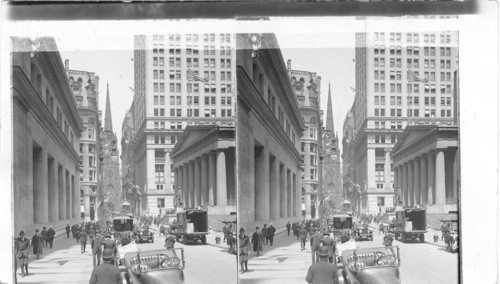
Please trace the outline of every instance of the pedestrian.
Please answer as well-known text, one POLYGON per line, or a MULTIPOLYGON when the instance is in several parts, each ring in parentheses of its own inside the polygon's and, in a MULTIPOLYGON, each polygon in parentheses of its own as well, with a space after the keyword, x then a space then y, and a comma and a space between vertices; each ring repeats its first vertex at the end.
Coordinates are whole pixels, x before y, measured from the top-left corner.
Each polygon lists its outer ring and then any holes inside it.
POLYGON ((319 228, 316 228, 314 235, 312 237, 313 240, 311 249, 313 253, 313 259, 314 259, 313 263, 319 261, 319 254, 318 256, 319 249, 321 246, 321 236, 319 228))
POLYGON ((69 240, 69 236, 71 228, 68 223, 65 229, 66 229, 67 240, 68 238, 69 240))
POLYGON ((240 228, 239 233, 239 260, 242 274, 246 272, 248 272, 248 258, 250 247, 250 238, 243 232, 245 232, 244 228, 240 228))
POLYGON ((73 239, 76 239, 77 237, 76 225, 74 223, 71 227, 71 231, 73 236, 73 239))
POLYGON ((261 235, 263 240, 263 244, 267 245, 268 243, 268 238, 267 233, 268 227, 267 229, 267 224, 264 224, 262 229, 261 231, 261 235))
POLYGON ((318 284, 331 283, 335 284, 339 284, 338 270, 335 262, 333 265, 327 262, 330 254, 328 247, 321 247, 318 252, 319 257, 319 261, 313 264, 309 267, 308 272, 306 278, 306 283, 318 284))
POLYGON ((260 254, 260 253, 263 249, 262 242, 262 238, 261 234, 259 230, 260 229, 257 225, 256 229, 257 230, 253 233, 251 241, 253 245, 253 249, 255 253, 256 251, 257 258, 260 254))
POLYGON ((286 226, 287 234, 289 237, 290 235, 291 225, 289 221, 286 226))
POLYGON ((451 252, 452 252, 452 245, 453 245, 455 241, 452 235, 451 235, 449 230, 448 229, 445 233, 445 237, 444 239, 446 246, 446 251, 451 252))
POLYGON ((305 244, 307 237, 307 230, 306 230, 304 225, 302 225, 300 230, 299 231, 299 237, 301 246, 301 250, 302 252, 305 248, 305 244))
POLYGON ((441 224, 441 229, 442 235, 441 240, 445 240, 445 236, 447 231, 448 231, 447 223, 443 222, 442 226, 441 224))
POLYGON ((52 249, 53 245, 53 243, 55 236, 55 232, 52 225, 51 224, 48 231, 47 229, 47 236, 46 234, 48 244, 50 245, 50 249, 52 249))
POLYGON ((100 231, 96 231, 96 235, 95 236, 91 241, 91 246, 93 257, 93 267, 99 266, 101 262, 102 248, 102 244, 100 244, 104 241, 101 236, 100 231))
POLYGON ((118 265, 116 258, 117 250, 117 246, 115 240, 112 240, 110 235, 108 234, 107 234, 103 243, 103 249, 111 249, 113 252, 114 253, 112 263, 116 265, 118 265))
POLYGON ((164 227, 163 222, 160 227, 160 235, 159 233, 160 237, 163 233, 164 236, 166 236, 165 229, 165 225, 164 227))
POLYGON ((236 246, 235 248, 236 239, 234 237, 232 232, 230 232, 227 237, 228 253, 232 254, 236 254, 236 246))
POLYGON ((273 244, 273 242, 276 230, 272 223, 270 223, 270 225, 268 229, 267 230, 267 234, 269 241, 271 247, 273 244))
POLYGON ((292 229, 294 237, 295 236, 297 236, 297 240, 298 240, 297 231, 297 227, 296 227, 297 225, 295 221, 292 225, 292 229))
POLYGON ((47 247, 47 237, 46 239, 47 231, 45 226, 44 226, 40 234, 42 237, 43 247, 47 247))
POLYGON ((165 242, 165 248, 168 249, 174 249, 175 239, 175 237, 170 235, 171 236, 166 237, 165 242))
POLYGON ((81 246, 81 253, 83 254, 86 250, 86 245, 88 238, 88 236, 83 227, 79 234, 78 238, 81 246))
POLYGON ((88 232, 89 241, 92 242, 90 241, 94 238, 95 234, 95 231, 93 226, 91 226, 88 232))
POLYGON ((114 252, 110 249, 105 249, 102 255, 103 259, 103 263, 93 269, 91 277, 88 284, 107 284, 118 283, 116 284, 122 283, 122 279, 119 268, 112 263, 114 256, 114 252))
POLYGON ((30 253, 30 243, 29 239, 25 238, 25 234, 24 231, 20 231, 19 236, 20 237, 16 238, 15 245, 16 255, 16 259, 20 266, 21 267, 22 277, 29 275, 28 268, 28 264, 30 253))
POLYGON ((333 261, 333 257, 335 254, 335 240, 331 237, 330 236, 328 232, 324 232, 321 241, 323 247, 327 247, 329 252, 328 259, 330 263, 334 263, 333 261))
POLYGON ((33 235, 31 243, 31 245, 33 249, 33 254, 36 255, 37 258, 35 259, 39 260, 40 253, 41 254, 43 254, 42 248, 43 246, 43 239, 41 235, 40 236, 39 231, 37 228, 35 231, 35 235, 33 235))

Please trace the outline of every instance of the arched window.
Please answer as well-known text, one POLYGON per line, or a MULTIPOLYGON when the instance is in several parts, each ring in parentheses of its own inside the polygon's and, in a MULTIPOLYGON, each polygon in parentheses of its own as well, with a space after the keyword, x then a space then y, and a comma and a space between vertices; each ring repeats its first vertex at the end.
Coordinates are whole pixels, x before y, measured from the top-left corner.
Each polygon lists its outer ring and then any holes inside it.
POLYGON ((92 117, 88 119, 88 124, 90 125, 94 125, 94 120, 92 117))
POLYGON ((317 122, 316 117, 312 117, 310 120, 310 123, 314 125, 317 125, 317 122))

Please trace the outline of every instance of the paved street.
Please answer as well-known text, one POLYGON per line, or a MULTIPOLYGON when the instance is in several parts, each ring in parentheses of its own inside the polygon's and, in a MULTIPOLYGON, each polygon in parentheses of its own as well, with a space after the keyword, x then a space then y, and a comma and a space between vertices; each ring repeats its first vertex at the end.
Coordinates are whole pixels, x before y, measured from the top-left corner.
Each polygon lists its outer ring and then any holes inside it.
MULTIPOLYGON (((20 271, 18 268, 18 283, 88 283, 92 269, 92 258, 88 247, 86 253, 80 254, 80 246, 72 239, 61 239, 56 241, 53 250, 45 248, 43 258, 37 261, 31 258, 29 268, 30 275, 22 279, 19 275, 20 271)), ((185 252, 186 267, 184 271, 186 283, 211 283, 215 284, 224 283, 237 283, 236 266, 236 257, 227 253, 225 243, 216 246, 214 239, 216 234, 212 234, 207 237, 207 245, 197 244, 184 245, 176 243, 176 248, 184 248, 185 252)), ((159 237, 156 233, 154 244, 139 244, 140 250, 145 250, 164 247, 164 237, 159 237)))
MULTIPOLYGON (((240 284, 259 283, 305 283, 305 278, 308 268, 311 263, 311 254, 309 244, 309 240, 306 244, 306 250, 300 252, 300 243, 293 236, 276 238, 274 246, 264 246, 264 252, 262 256, 256 257, 253 251, 248 263, 249 271, 250 272, 240 275, 240 284)), ((426 243, 402 243, 398 241, 394 241, 393 245, 400 247, 401 261, 400 273, 403 284, 437 283, 441 284, 452 283, 458 283, 458 254, 447 253, 442 246, 426 243)), ((359 248, 382 246, 383 235, 378 235, 374 229, 374 240, 358 242, 357 244, 359 248)))

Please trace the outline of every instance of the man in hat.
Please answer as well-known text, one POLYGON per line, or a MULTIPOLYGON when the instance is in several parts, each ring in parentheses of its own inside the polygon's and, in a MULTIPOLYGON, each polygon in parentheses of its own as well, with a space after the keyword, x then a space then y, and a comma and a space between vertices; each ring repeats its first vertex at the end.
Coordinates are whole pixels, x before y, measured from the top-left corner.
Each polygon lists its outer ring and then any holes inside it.
POLYGON ((82 255, 84 253, 86 249, 86 245, 88 238, 88 236, 83 227, 79 234, 78 238, 81 245, 81 251, 82 255))
POLYGON ((273 244, 273 242, 276 230, 274 226, 273 227, 273 223, 270 223, 270 225, 268 229, 267 228, 267 233, 269 240, 270 246, 274 245, 273 244))
POLYGON ((268 231, 267 224, 264 224, 262 230, 261 228, 261 233, 263 244, 263 245, 267 245, 268 244, 267 229, 268 231))
POLYGON ((290 235, 291 225, 289 221, 286 226, 287 234, 289 237, 290 235))
POLYGON ((33 249, 33 254, 36 255, 38 261, 39 259, 39 255, 42 254, 43 240, 42 236, 39 234, 39 230, 37 228, 35 231, 35 235, 33 235, 31 243, 31 245, 33 249))
POLYGON ((103 258, 103 263, 93 269, 91 277, 89 281, 90 284, 109 284, 116 283, 118 284, 122 282, 122 277, 121 279, 120 271, 118 267, 112 264, 114 257, 114 253, 112 249, 105 249, 102 256, 103 258))
POLYGON ((69 236, 71 228, 68 223, 66 227, 65 226, 67 238, 69 239, 69 236))
POLYGON ((302 252, 305 248, 305 244, 307 237, 307 230, 305 229, 305 225, 302 225, 300 230, 299 231, 299 237, 301 246, 301 250, 302 252))
POLYGON ((49 243, 50 247, 51 250, 53 246, 53 241, 55 237, 55 232, 52 225, 50 225, 50 227, 48 231, 47 232, 46 238, 48 243, 49 243))
POLYGON ((171 236, 166 237, 165 242, 165 248, 168 249, 174 249, 175 239, 175 237, 170 235, 171 236))
POLYGON ((239 247, 239 260, 242 274, 246 272, 248 272, 248 257, 250 249, 250 240, 249 236, 245 235, 245 231, 244 228, 240 228, 239 233, 239 241, 238 239, 239 247))
POLYGON ((329 249, 326 247, 321 247, 318 252, 319 257, 319 261, 315 263, 310 266, 306 278, 307 283, 317 284, 330 283, 339 284, 337 265, 328 263, 329 254, 329 249))
POLYGON ((105 241, 104 240, 101 235, 99 230, 97 230, 96 233, 95 237, 91 240, 91 246, 93 257, 93 265, 94 269, 95 267, 100 265, 102 252, 102 246, 101 242, 105 241))
POLYGON ((260 228, 257 226, 255 231, 252 236, 251 241, 253 245, 253 249, 257 256, 259 256, 261 251, 263 250, 262 245, 262 237, 260 232, 260 228))
POLYGON ((331 237, 327 231, 326 230, 323 234, 323 238, 321 240, 323 247, 327 247, 329 253, 328 258, 328 259, 330 263, 334 263, 333 258, 333 257, 335 254, 335 240, 331 237))
POLYGON ((28 269, 28 263, 30 252, 30 243, 29 239, 25 238, 25 234, 24 231, 20 231, 19 236, 15 241, 16 259, 20 266, 21 266, 22 276, 23 277, 27 276, 29 274, 28 269))
POLYGON ((44 226, 40 234, 42 238, 43 246, 44 247, 48 246, 47 245, 47 237, 46 239, 47 231, 45 226, 44 226))
POLYGON ((112 250, 114 254, 113 259, 113 264, 118 265, 117 261, 116 260, 117 246, 115 240, 112 240, 110 235, 108 233, 105 237, 105 241, 102 243, 104 247, 102 248, 105 249, 110 249, 112 250))
POLYGON ((318 253, 321 246, 321 238, 320 229, 318 228, 316 228, 314 233, 312 237, 312 246, 311 248, 313 255, 314 262, 318 262, 319 261, 319 257, 318 253))

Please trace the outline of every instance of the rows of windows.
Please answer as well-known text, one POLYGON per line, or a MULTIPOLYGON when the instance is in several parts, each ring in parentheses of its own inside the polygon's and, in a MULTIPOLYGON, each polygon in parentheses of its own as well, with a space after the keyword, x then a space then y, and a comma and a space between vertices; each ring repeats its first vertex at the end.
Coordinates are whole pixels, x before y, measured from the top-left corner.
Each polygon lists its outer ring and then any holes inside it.
MULTIPOLYGON (((180 42, 183 36, 187 42, 196 42, 200 41, 200 35, 198 34, 187 34, 183 35, 179 34, 168 34, 168 39, 169 41, 180 42)), ((204 34, 202 35, 204 43, 205 42, 215 42, 217 37, 218 38, 219 38, 220 43, 230 43, 231 41, 231 34, 218 34, 218 35, 211 33, 213 34, 204 34)), ((165 35, 153 35, 153 41, 157 42, 158 41, 164 41, 165 39, 165 35)))
MULTIPOLYGON (((418 33, 406 33, 407 43, 419 43, 420 38, 418 33)), ((423 34, 423 43, 436 43, 437 38, 435 34, 423 34)), ((402 33, 388 33, 389 37, 388 37, 390 42, 402 42, 402 33)), ((444 44, 451 44, 451 34, 440 34, 439 43, 444 44)), ((374 41, 379 41, 384 42, 386 37, 386 33, 382 32, 374 32, 374 41)))
POLYGON ((373 140, 375 144, 395 144, 397 141, 397 135, 391 134, 393 135, 374 135, 374 140, 373 140))
MULTIPOLYGON (((391 108, 388 113, 385 108, 374 108, 374 117, 385 117, 387 113, 388 117, 402 117, 403 113, 402 114, 403 110, 399 108, 391 108)), ((429 118, 436 117, 437 109, 424 109, 422 117, 429 118)), ((408 108, 406 115, 408 117, 420 117, 420 109, 416 109, 408 108)), ((440 109, 440 117, 447 118, 452 117, 452 113, 451 109, 440 109)), ((435 100, 430 100, 425 102, 425 106, 435 106, 435 100)))
POLYGON ((384 121, 375 121, 374 124, 374 128, 377 129, 387 129, 386 126, 389 126, 391 130, 392 129, 402 129, 403 125, 403 123, 401 122, 394 122, 396 121, 388 122, 387 123, 384 121))
MULTIPOLYGON (((217 106, 217 96, 205 96, 203 101, 205 106, 217 106)), ((200 96, 187 96, 187 105, 193 105, 197 106, 200 105, 200 96)), ((232 106, 232 96, 220 96, 220 106, 232 106)), ((171 106, 176 105, 182 105, 182 96, 170 96, 169 101, 171 106)), ((155 94, 153 101, 154 105, 165 105, 165 96, 161 95, 157 96, 155 94)), ((154 114, 161 113, 158 107, 154 109, 154 114)), ((154 115, 157 116, 164 116, 162 115, 154 115)), ((90 135, 89 138, 93 138, 90 135)), ((94 132, 89 132, 92 133, 94 132)))

